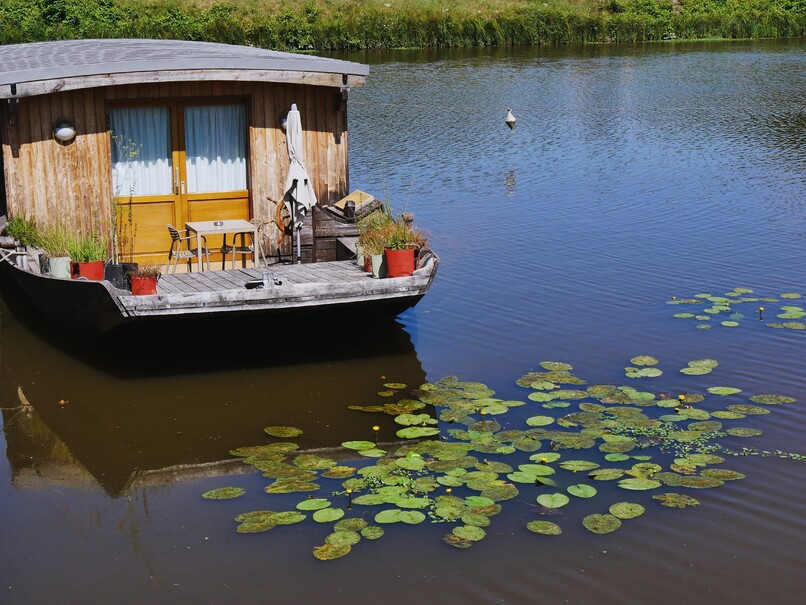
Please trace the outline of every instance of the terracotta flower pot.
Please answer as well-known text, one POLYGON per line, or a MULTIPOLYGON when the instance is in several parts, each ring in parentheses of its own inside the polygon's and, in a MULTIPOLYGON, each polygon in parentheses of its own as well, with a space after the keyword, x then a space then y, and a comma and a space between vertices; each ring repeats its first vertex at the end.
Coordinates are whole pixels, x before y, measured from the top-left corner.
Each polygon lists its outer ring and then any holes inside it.
POLYGON ((157 293, 157 286, 158 276, 138 276, 134 275, 130 276, 131 286, 132 295, 153 295, 157 293))
POLYGON ((72 279, 76 279, 82 277, 92 281, 100 281, 104 279, 104 269, 105 261, 93 261, 91 262, 71 262, 71 275, 72 279))
POLYGON ((385 249, 385 255, 387 266, 387 276, 390 278, 410 276, 415 269, 415 250, 413 249, 395 250, 385 249))

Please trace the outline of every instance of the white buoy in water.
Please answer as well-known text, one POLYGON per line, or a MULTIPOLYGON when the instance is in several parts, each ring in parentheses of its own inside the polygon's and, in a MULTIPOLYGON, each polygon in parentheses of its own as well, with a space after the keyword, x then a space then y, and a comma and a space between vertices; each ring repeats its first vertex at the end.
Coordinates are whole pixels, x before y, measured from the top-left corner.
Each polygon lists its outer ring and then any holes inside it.
POLYGON ((507 113, 505 119, 505 123, 510 129, 514 131, 516 124, 516 119, 511 109, 507 109, 507 113))

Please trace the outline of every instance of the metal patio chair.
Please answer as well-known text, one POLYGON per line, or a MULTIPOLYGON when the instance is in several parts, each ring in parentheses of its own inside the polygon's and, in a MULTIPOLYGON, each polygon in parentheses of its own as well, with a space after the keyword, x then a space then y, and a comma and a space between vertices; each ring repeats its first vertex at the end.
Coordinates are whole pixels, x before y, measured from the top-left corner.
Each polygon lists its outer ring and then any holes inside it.
MULTIPOLYGON (((178 230, 172 225, 167 225, 168 230, 172 240, 168 255, 168 267, 170 272, 171 261, 173 261, 173 272, 174 274, 179 260, 186 260, 188 264, 188 271, 192 272, 193 263, 198 257, 198 251, 195 246, 197 237, 182 234, 188 234, 188 230, 178 230)), ((207 269, 210 270, 210 261, 206 238, 202 236, 203 245, 201 251, 207 264, 207 269)), ((202 269, 204 269, 204 263, 202 263, 202 269)))
POLYGON ((222 259, 222 270, 225 269, 227 255, 231 255, 232 259, 232 268, 235 269, 235 256, 240 254, 242 261, 242 267, 246 267, 246 258, 251 255, 255 260, 255 266, 259 267, 262 258, 263 265, 267 265, 267 262, 261 241, 264 236, 264 229, 266 222, 260 219, 254 218, 248 221, 257 227, 257 235, 253 240, 253 234, 249 232, 236 233, 233 237, 232 245, 227 244, 225 234, 223 244, 221 249, 222 259), (237 242, 240 237, 240 246, 237 242), (257 253, 255 253, 255 245, 257 248, 257 253))

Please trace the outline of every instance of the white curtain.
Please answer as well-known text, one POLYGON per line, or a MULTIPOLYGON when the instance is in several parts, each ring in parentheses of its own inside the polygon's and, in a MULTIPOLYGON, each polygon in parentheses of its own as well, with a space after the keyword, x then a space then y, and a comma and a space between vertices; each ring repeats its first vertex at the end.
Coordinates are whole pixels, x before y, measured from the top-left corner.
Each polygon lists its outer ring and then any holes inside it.
POLYGON ((110 113, 110 123, 112 134, 113 188, 115 196, 171 194, 172 190, 172 177, 169 111, 167 107, 113 108, 110 113))
POLYGON ((184 113, 187 183, 189 193, 240 191, 247 189, 245 108, 241 105, 205 105, 207 106, 186 107, 184 113))

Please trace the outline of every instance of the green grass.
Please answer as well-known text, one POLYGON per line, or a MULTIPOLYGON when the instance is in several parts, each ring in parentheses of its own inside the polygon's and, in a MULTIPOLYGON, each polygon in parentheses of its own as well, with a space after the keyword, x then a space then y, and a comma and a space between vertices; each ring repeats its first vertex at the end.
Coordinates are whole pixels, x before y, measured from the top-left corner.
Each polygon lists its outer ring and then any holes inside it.
POLYGON ((13 43, 54 39, 132 37, 199 40, 251 45, 278 50, 348 50, 374 48, 435 47, 542 44, 631 42, 669 39, 803 37, 806 32, 806 0, 484 0, 308 0, 296 4, 274 0, 150 0, 3 0, 0 4, 0 43, 13 43))

